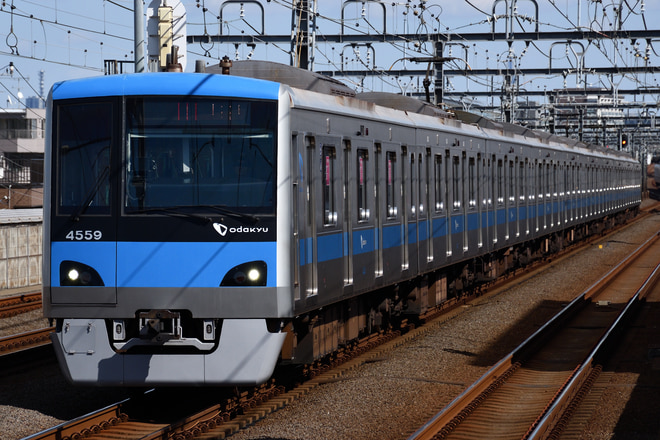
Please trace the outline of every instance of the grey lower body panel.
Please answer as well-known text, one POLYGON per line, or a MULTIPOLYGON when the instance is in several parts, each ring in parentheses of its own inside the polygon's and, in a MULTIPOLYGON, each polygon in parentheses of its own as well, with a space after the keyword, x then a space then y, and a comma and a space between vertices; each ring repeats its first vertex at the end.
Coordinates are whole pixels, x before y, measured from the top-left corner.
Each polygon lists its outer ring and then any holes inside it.
POLYGON ((111 348, 104 321, 95 319, 64 319, 62 330, 51 335, 58 360, 66 377, 73 383, 84 385, 121 386, 180 386, 211 385, 224 386, 253 385, 265 382, 272 374, 286 335, 282 333, 269 333, 264 319, 230 319, 224 320, 217 350, 207 354, 135 354, 117 353, 111 348))
POLYGON ((133 318, 138 310, 166 309, 173 310, 189 310, 194 318, 206 318, 247 319, 256 317, 271 318, 291 317, 293 313, 293 302, 291 289, 287 287, 227 287, 205 288, 175 287, 119 287, 51 287, 43 290, 50 299, 46 313, 49 318, 133 318))

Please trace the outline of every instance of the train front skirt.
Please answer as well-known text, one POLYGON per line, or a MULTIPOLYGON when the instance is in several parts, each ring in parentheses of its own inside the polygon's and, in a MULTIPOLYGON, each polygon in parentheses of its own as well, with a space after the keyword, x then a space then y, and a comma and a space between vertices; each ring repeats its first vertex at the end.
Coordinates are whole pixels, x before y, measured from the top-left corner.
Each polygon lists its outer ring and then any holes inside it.
POLYGON ((114 386, 223 385, 255 385, 265 382, 273 373, 286 333, 269 333, 264 319, 225 319, 218 347, 214 352, 207 354, 127 354, 113 351, 106 330, 104 321, 100 319, 65 319, 61 329, 51 335, 52 342, 57 346, 55 351, 63 371, 68 380, 78 384, 114 386))

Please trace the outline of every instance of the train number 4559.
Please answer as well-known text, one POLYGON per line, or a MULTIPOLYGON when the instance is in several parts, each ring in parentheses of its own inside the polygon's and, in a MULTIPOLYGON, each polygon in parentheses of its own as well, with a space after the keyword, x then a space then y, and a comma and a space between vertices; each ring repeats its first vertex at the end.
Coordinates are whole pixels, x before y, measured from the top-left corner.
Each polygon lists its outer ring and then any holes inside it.
POLYGON ((84 241, 101 240, 103 233, 99 230, 72 230, 67 233, 66 238, 67 240, 76 241, 84 241))

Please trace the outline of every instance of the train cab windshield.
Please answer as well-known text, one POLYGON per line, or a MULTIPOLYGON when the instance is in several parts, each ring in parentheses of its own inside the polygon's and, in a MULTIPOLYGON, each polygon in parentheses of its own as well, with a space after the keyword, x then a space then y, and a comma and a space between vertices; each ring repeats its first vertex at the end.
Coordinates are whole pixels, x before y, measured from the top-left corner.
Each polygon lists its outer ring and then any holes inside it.
POLYGON ((195 97, 127 97, 123 103, 119 100, 79 102, 58 105, 57 118, 57 154, 59 166, 57 189, 57 212, 61 215, 110 215, 113 200, 122 200, 122 212, 126 214, 157 213, 172 209, 184 209, 189 212, 216 210, 249 214, 270 215, 275 211, 275 179, 277 108, 275 101, 266 101, 195 97), (116 108, 122 108, 124 117, 118 122, 116 108))
POLYGON ((57 145, 59 169, 57 173, 59 180, 57 187, 58 191, 57 204, 59 214, 77 216, 82 214, 109 215, 111 209, 110 172, 111 164, 110 160, 113 141, 113 105, 109 102, 87 102, 81 103, 60 105, 55 113, 57 124, 57 145))
POLYGON ((126 100, 127 132, 124 209, 126 213, 148 212, 157 208, 217 206, 241 212, 272 214, 274 207, 275 148, 276 108, 274 103, 219 99, 178 99, 140 98, 126 100))

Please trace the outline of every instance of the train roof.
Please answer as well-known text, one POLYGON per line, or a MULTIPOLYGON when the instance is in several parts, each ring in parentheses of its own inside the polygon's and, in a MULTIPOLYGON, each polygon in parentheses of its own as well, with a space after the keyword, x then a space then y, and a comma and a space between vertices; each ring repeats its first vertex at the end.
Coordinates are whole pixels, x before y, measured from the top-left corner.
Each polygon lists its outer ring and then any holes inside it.
MULTIPOLYGON (((285 84, 293 88, 321 93, 329 95, 352 97, 382 106, 404 111, 447 118, 452 117, 450 113, 434 105, 412 97, 384 92, 368 92, 356 94, 352 89, 336 79, 310 71, 274 62, 257 60, 240 60, 233 61, 229 70, 229 75, 256 78, 285 84)), ((221 74, 223 68, 219 65, 207 67, 205 72, 221 74)))
POLYGON ((437 127, 438 122, 448 130, 491 138, 513 138, 530 141, 540 147, 544 145, 581 151, 588 154, 630 157, 627 153, 617 151, 513 124, 495 121, 476 114, 457 110, 447 111, 418 99, 391 93, 375 92, 357 94, 347 86, 336 79, 302 69, 267 61, 232 61, 229 75, 222 75, 221 65, 208 67, 204 73, 146 73, 103 76, 71 80, 56 83, 51 90, 51 99, 72 99, 90 96, 161 96, 171 95, 220 96, 278 100, 281 84, 289 85, 294 105, 316 109, 322 100, 328 110, 354 116, 369 114, 397 123, 425 128, 437 127), (420 114, 420 118, 411 118, 412 114, 420 114))
MULTIPOLYGON (((515 144, 532 146, 541 149, 552 148, 557 151, 572 152, 596 157, 609 158, 615 157, 634 162, 631 156, 626 153, 585 144, 578 141, 511 124, 502 123, 466 113, 460 113, 454 118, 422 114, 416 114, 411 111, 382 106, 356 98, 322 95, 304 90, 292 88, 290 92, 293 106, 314 111, 320 110, 349 117, 365 117, 388 121, 392 125, 398 125, 412 127, 422 130, 437 130, 442 125, 442 130, 458 137, 464 135, 503 142, 515 142, 515 144)), ((419 131, 420 136, 426 136, 423 131, 419 131)))
MULTIPOLYGON (((257 60, 240 60, 236 61, 232 61, 229 70, 229 75, 234 76, 254 78, 264 80, 285 84, 291 87, 330 95, 355 97, 356 93, 350 88, 343 83, 333 78, 310 71, 274 62, 257 60)), ((206 73, 222 74, 222 67, 218 65, 206 67, 206 73)))
MULTIPOLYGON (((533 140, 539 144, 575 150, 579 149, 586 153, 614 155, 620 157, 629 157, 629 154, 578 141, 574 139, 561 137, 541 130, 531 129, 520 125, 495 121, 480 115, 458 110, 446 111, 434 105, 412 97, 383 92, 369 92, 356 94, 350 88, 333 78, 302 69, 274 62, 254 60, 244 60, 242 61, 233 61, 229 74, 245 77, 252 77, 285 84, 296 89, 329 95, 355 98, 368 103, 406 113, 403 118, 409 123, 408 113, 412 113, 439 118, 443 125, 465 130, 469 127, 476 127, 488 137, 504 137, 533 140)), ((343 100, 339 106, 333 106, 333 110, 342 110, 348 114, 354 114, 355 107, 360 112, 368 111, 382 113, 384 111, 356 104, 343 100)), ((313 108, 315 106, 302 97, 305 93, 293 92, 299 99, 299 104, 313 108)), ((218 65, 207 68, 207 72, 221 73, 222 68, 218 65)), ((393 123, 400 119, 390 113, 386 116, 392 119, 393 123)), ((336 101, 329 100, 329 105, 336 101)))
POLYGON ((627 153, 615 150, 608 149, 598 145, 583 142, 573 139, 560 136, 541 130, 528 128, 521 125, 495 121, 491 119, 465 111, 453 110, 453 112, 458 119, 467 124, 474 124, 483 128, 513 135, 523 136, 527 138, 535 138, 546 144, 559 144, 574 148, 580 148, 623 157, 631 156, 627 153))
POLYGON ((413 97, 384 92, 366 92, 356 95, 357 99, 374 103, 378 105, 414 113, 445 118, 451 118, 452 114, 432 104, 413 97))
POLYGON ((148 96, 171 95, 221 96, 260 99, 278 99, 280 84, 247 77, 233 77, 229 80, 213 73, 152 73, 126 74, 94 77, 64 81, 56 83, 51 90, 51 99, 72 99, 93 96, 128 96, 135 95, 148 96))

